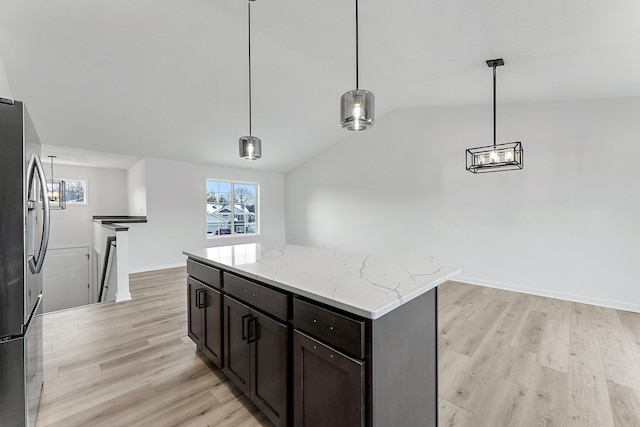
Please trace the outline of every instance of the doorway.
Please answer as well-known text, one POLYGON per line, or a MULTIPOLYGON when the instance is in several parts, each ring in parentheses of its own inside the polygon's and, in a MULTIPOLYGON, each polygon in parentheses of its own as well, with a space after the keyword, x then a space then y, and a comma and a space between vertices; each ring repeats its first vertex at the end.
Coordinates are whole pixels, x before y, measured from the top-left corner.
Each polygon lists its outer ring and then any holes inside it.
POLYGON ((91 290, 89 271, 89 247, 85 246, 78 247, 56 248, 48 249, 43 270, 43 306, 45 313, 90 304, 95 302, 94 294, 91 290))

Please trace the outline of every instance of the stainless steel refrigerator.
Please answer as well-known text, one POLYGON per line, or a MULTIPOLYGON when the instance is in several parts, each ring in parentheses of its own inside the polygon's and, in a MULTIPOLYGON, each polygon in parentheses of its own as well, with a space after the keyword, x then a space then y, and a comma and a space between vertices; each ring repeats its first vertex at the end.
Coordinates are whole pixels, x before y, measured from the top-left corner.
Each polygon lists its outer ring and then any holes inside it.
POLYGON ((40 142, 32 122, 23 103, 0 98, 0 427, 34 426, 43 382, 42 281, 40 273, 46 252, 49 233, 49 207, 46 180, 40 158, 40 142))

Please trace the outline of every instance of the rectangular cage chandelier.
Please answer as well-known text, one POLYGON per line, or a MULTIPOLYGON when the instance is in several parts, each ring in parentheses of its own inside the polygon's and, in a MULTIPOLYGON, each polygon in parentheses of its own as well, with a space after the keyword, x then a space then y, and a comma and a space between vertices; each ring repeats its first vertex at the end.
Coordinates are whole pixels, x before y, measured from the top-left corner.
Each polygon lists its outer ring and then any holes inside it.
POLYGON ((487 65, 493 68, 493 145, 466 149, 466 169, 473 173, 482 173, 523 169, 524 163, 524 154, 521 142, 513 142, 496 144, 496 67, 504 65, 504 61, 501 57, 500 59, 486 60, 487 65))
POLYGON ((49 155, 51 162, 51 178, 46 179, 47 187, 47 194, 49 201, 50 205, 50 209, 55 210, 61 210, 66 209, 66 182, 63 180, 54 179, 53 163, 56 156, 49 155))
POLYGON ((473 173, 481 173, 522 169, 524 165, 524 156, 521 142, 512 142, 508 143, 497 144, 481 147, 466 149, 466 169, 473 173))

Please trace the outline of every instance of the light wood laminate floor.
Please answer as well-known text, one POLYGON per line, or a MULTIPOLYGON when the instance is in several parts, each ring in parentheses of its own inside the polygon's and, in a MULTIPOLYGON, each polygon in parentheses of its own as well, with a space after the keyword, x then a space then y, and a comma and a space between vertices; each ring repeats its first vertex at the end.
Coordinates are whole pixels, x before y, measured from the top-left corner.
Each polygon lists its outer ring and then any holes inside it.
MULTIPOLYGON (((439 288, 439 370, 440 426, 494 427, 499 426, 640 426, 640 314, 632 313, 453 282, 448 282, 439 288)), ((184 268, 131 275, 132 301, 94 305, 45 315, 45 380, 37 426, 272 426, 251 402, 199 353, 186 335, 186 273, 184 268)))

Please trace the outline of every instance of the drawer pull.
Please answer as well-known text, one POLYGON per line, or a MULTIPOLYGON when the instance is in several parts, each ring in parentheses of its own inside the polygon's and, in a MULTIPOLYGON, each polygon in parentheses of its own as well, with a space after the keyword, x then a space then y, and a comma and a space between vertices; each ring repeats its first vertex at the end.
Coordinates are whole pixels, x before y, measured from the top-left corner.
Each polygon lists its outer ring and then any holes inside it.
POLYGON ((334 327, 332 326, 330 326, 330 330, 333 331, 334 329, 334 327))
POLYGON ((313 319, 313 323, 317 323, 317 319, 313 319))

